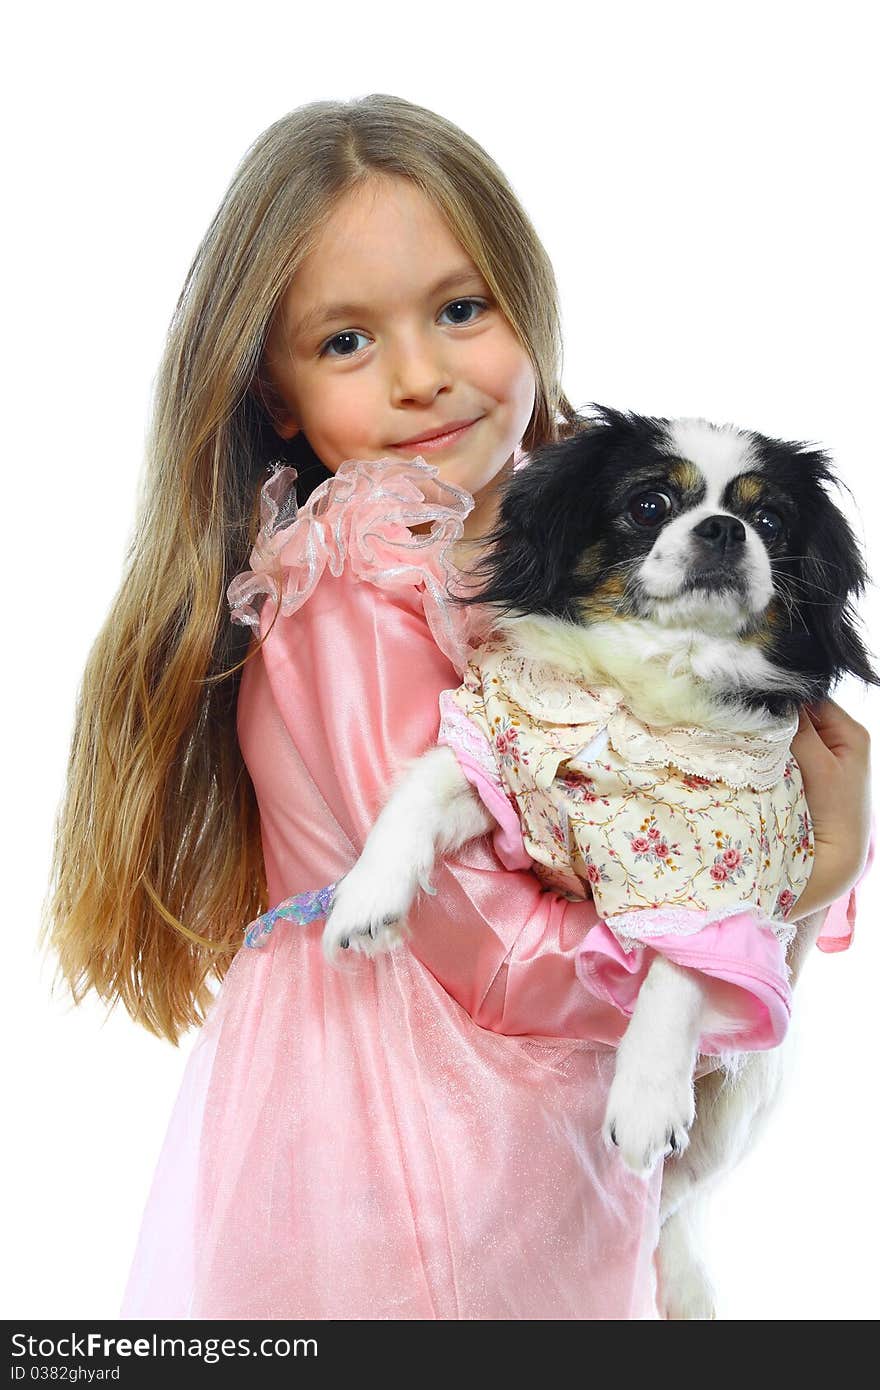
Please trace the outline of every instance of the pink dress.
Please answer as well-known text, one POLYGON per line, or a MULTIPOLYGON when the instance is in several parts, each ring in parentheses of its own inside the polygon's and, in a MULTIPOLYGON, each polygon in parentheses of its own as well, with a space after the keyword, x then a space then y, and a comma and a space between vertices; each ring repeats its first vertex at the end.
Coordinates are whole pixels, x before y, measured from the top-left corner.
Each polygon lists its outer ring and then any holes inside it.
MULTIPOLYGON (((578 952, 597 919, 593 905, 546 892, 529 869, 506 870, 487 836, 436 866, 436 896, 421 896, 407 945, 372 960, 356 954, 338 971, 324 963, 320 920, 305 927, 280 920, 258 949, 239 950, 190 1055, 151 1190, 121 1315, 134 1318, 355 1319, 656 1319, 654 1263, 661 1168, 643 1182, 604 1148, 601 1129, 617 1044, 628 1021, 620 1009, 586 991, 575 970, 578 952)), ((274 612, 270 571, 280 563, 282 610, 262 652, 244 667, 238 706, 239 742, 257 794, 270 904, 335 882, 353 865, 400 764, 437 742, 440 692, 458 686, 473 636, 474 610, 452 610, 443 592, 452 571, 447 553, 473 503, 468 494, 440 482, 432 465, 387 460, 345 463, 290 522, 291 469, 280 470, 263 489, 263 528, 248 571, 229 587, 236 618, 268 628, 274 612), (407 527, 427 521, 431 533, 413 534, 407 527)), ((851 895, 828 912, 831 931, 843 945, 855 901, 851 895)))

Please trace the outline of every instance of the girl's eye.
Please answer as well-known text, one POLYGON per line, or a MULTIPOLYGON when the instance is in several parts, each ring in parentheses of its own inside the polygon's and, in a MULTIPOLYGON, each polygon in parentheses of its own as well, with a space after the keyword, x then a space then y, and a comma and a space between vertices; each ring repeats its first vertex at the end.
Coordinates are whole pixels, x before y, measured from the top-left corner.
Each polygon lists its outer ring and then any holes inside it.
MULTIPOLYGON (((355 355, 357 348, 352 352, 330 352, 329 350, 336 344, 367 336, 356 330, 347 330, 334 336, 323 345, 319 351, 319 356, 329 355, 343 358, 355 355)), ((461 306, 477 306, 483 308, 489 308, 486 300, 471 297, 453 300, 441 310, 441 315, 451 309, 457 309, 461 306)), ((455 320, 460 326, 467 326, 474 319, 469 315, 467 318, 455 320)))
POLYGON ((632 498, 628 506, 629 515, 639 525, 645 527, 654 527, 661 524, 668 516, 672 509, 672 504, 668 495, 660 492, 645 492, 632 498))
MULTIPOLYGON (((469 306, 476 305, 485 309, 489 306, 485 300, 473 298, 465 298, 452 301, 440 313, 445 313, 448 309, 457 308, 462 305, 469 306)), ((468 323, 472 321, 471 317, 464 320, 457 319, 456 322, 461 323, 468 323)))
POLYGON ((323 345, 319 352, 319 356, 351 356, 355 354, 348 352, 340 354, 335 353, 330 353, 329 350, 334 344, 366 336, 355 330, 347 330, 336 335, 323 345))

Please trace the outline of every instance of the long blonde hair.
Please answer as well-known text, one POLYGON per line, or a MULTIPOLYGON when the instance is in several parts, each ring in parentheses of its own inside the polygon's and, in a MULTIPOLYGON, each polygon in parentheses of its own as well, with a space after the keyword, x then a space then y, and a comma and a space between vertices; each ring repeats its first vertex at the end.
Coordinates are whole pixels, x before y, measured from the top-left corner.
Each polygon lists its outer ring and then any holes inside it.
POLYGON ((445 118, 393 95, 373 94, 350 101, 317 101, 298 108, 271 125, 247 150, 193 260, 173 316, 156 382, 136 522, 121 585, 89 655, 78 696, 65 790, 56 823, 51 882, 41 926, 76 1003, 92 988, 109 1004, 120 1000, 136 1022, 176 1043, 184 1030, 202 1021, 212 995, 210 981, 222 977, 241 943, 243 926, 268 907, 256 798, 235 737, 237 692, 251 631, 231 624, 225 595, 230 580, 245 567, 258 527, 259 492, 268 458, 283 455, 300 469, 300 502, 328 474, 301 435, 286 444, 272 430, 271 383, 262 367, 265 342, 278 301, 339 200, 366 181, 382 175, 409 178, 436 206, 481 273, 534 363, 537 402, 522 447, 526 452, 570 433, 578 417, 561 390, 561 346, 556 284, 549 258, 505 177, 480 146, 445 118))

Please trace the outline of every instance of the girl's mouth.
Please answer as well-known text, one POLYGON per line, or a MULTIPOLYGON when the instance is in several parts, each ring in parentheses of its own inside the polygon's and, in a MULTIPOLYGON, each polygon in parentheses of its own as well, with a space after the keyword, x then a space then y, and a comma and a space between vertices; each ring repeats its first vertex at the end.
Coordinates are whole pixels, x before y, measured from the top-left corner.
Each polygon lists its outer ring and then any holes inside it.
POLYGON ((479 419, 450 432, 433 438, 400 445, 392 446, 398 449, 411 453, 433 452, 453 445, 467 433, 483 417, 479 417, 479 419))

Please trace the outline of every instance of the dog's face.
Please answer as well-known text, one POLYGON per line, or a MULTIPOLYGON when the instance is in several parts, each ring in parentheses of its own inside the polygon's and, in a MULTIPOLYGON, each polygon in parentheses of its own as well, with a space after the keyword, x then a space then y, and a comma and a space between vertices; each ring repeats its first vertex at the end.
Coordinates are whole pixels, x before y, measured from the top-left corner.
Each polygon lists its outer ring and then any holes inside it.
POLYGON ((696 419, 665 420, 595 407, 600 416, 575 437, 539 450, 506 484, 490 551, 476 572, 488 580, 475 599, 509 612, 549 614, 582 624, 636 618, 758 645, 768 670, 792 674, 791 687, 807 698, 819 697, 845 671, 879 684, 857 633, 850 603, 867 581, 856 538, 822 484, 836 481, 827 454, 751 432, 696 419))
MULTIPOLYGON (((772 560, 786 556, 793 540, 797 513, 792 498, 762 470, 751 438, 730 430, 723 431, 697 421, 671 421, 661 440, 646 440, 638 463, 634 458, 615 480, 609 476, 608 539, 617 556, 614 566, 625 580, 618 589, 630 611, 663 623, 739 632, 767 613, 775 593, 772 560)), ((607 610, 602 581, 577 604, 584 619, 607 610)))

